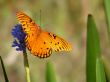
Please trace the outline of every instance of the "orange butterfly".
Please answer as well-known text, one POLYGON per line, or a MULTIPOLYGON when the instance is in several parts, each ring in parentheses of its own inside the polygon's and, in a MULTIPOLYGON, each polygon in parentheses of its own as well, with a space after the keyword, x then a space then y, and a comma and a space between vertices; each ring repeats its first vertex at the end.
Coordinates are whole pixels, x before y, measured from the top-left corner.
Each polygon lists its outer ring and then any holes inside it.
POLYGON ((71 48, 70 44, 63 39, 56 35, 52 33, 48 32, 47 32, 43 30, 36 24, 35 23, 29 16, 22 12, 17 12, 16 15, 19 21, 22 25, 22 27, 25 33, 27 34, 25 40, 27 48, 29 49, 32 54, 41 58, 45 58, 50 56, 52 54, 52 50, 57 51, 70 51, 71 49, 71 48))

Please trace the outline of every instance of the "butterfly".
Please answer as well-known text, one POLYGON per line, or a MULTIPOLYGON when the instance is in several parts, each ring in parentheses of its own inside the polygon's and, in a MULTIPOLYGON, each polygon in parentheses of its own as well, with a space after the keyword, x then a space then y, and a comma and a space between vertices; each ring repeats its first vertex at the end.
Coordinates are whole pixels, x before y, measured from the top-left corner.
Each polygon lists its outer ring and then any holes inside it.
POLYGON ((41 27, 37 25, 29 16, 24 13, 20 11, 19 10, 16 14, 18 20, 21 24, 24 32, 26 33, 26 37, 25 40, 26 46, 32 54, 40 58, 44 58, 49 57, 52 53, 52 51, 57 51, 55 52, 64 51, 70 51, 71 49, 71 45, 66 41, 62 38, 50 32, 45 31, 40 28, 41 27))

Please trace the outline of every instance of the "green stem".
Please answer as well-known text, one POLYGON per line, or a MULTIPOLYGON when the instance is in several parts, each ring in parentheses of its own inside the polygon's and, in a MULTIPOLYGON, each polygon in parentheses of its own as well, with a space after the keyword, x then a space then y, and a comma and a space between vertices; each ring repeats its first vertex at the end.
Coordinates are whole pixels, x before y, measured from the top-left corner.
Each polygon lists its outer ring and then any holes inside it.
POLYGON ((24 60, 24 64, 26 75, 26 79, 27 81, 25 82, 31 82, 30 79, 30 72, 28 60, 26 51, 23 51, 24 60))

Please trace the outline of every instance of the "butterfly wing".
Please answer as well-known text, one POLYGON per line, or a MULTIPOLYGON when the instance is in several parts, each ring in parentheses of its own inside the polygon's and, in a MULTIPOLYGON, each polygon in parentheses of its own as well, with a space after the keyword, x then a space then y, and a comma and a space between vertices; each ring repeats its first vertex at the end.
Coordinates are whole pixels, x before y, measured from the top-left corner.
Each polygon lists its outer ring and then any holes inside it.
POLYGON ((36 23, 35 25, 35 23, 29 16, 24 13, 19 11, 19 12, 16 13, 17 18, 22 25, 24 32, 28 34, 33 33, 37 34, 35 35, 39 34, 40 30, 41 30, 39 26, 38 27, 36 23))
POLYGON ((47 57, 50 56, 51 52, 52 54, 52 50, 50 46, 47 45, 49 44, 42 45, 45 43, 42 39, 42 36, 40 36, 42 30, 39 28, 40 27, 35 24, 35 23, 29 16, 22 12, 17 12, 16 14, 19 21, 22 25, 24 32, 27 34, 25 40, 27 48, 29 49, 32 54, 41 58, 47 57))
POLYGON ((16 14, 19 21, 22 25, 24 31, 27 35, 26 34, 26 38, 25 40, 27 48, 29 49, 32 54, 41 58, 45 58, 50 56, 52 52, 52 50, 59 51, 70 51, 71 49, 71 48, 70 44, 63 39, 52 33, 46 32, 40 29, 39 26, 37 26, 33 20, 28 16, 24 13, 22 12, 17 12, 17 14, 16 14))
POLYGON ((52 33, 46 32, 42 32, 44 33, 43 36, 45 35, 44 39, 47 41, 50 46, 51 46, 52 50, 57 51, 70 51, 71 49, 71 47, 69 43, 62 38, 52 33))
POLYGON ((30 36, 28 36, 28 38, 26 40, 26 44, 29 50, 30 50, 32 54, 41 58, 45 58, 50 56, 52 52, 52 50, 57 51, 57 52, 60 51, 70 51, 71 49, 71 48, 70 44, 63 39, 52 33, 47 32, 43 31, 42 31, 38 37, 36 38, 37 37, 32 35, 30 39, 30 36))
POLYGON ((45 58, 50 56, 52 52, 52 48, 51 47, 46 41, 46 40, 43 39, 42 32, 36 39, 36 36, 30 36, 32 37, 27 36, 26 43, 27 47, 34 56, 37 56, 41 58, 45 58))

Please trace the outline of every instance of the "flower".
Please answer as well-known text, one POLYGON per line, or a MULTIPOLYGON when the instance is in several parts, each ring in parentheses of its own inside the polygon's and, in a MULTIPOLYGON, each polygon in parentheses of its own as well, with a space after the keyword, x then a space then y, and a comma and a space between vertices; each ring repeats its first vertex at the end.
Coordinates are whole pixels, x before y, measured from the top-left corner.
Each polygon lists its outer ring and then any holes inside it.
POLYGON ((12 46, 12 47, 16 47, 16 50, 19 51, 25 51, 26 49, 25 39, 26 35, 22 29, 22 25, 20 24, 18 24, 15 26, 14 27, 12 30, 12 32, 11 32, 14 38, 14 40, 12 46))

